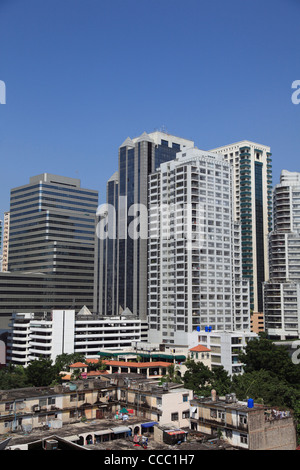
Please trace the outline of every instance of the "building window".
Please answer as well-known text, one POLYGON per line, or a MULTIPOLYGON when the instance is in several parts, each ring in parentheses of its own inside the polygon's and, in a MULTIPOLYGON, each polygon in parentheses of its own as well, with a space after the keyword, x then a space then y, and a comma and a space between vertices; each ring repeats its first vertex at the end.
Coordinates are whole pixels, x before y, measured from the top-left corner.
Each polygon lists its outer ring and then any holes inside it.
POLYGON ((174 413, 172 413, 171 416, 171 421, 178 421, 178 416, 179 418, 178 412, 174 413))
POLYGON ((183 395, 183 402, 187 402, 188 400, 188 395, 183 395))
POLYGON ((77 411, 75 410, 70 410, 69 416, 71 417, 69 418, 76 418, 77 416, 77 411))
POLYGON ((240 442, 244 444, 247 444, 248 442, 248 436, 245 434, 240 434, 240 442))
POLYGON ((48 405, 54 405, 56 404, 56 400, 55 397, 49 397, 48 400, 48 405))
POLYGON ((243 425, 247 424, 247 416, 245 415, 239 415, 239 423, 243 425))
POLYGON ((184 419, 188 419, 190 415, 189 411, 185 411, 183 412, 182 413, 182 418, 184 419))

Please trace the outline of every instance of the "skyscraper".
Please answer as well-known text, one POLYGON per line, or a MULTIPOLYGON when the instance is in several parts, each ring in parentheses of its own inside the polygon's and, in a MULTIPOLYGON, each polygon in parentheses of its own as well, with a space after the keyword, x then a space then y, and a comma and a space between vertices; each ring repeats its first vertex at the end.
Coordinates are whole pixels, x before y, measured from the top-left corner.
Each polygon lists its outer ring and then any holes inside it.
POLYGON ((220 156, 194 148, 190 148, 178 154, 175 160, 161 164, 159 169, 149 176, 149 243, 148 286, 149 341, 181 345, 190 345, 192 331, 204 331, 206 327, 212 330, 227 330, 232 331, 250 330, 249 283, 242 278, 240 225, 234 222, 232 194, 232 170, 229 163, 220 156))
POLYGON ((268 257, 268 234, 272 228, 272 169, 270 147, 245 140, 217 148, 210 151, 223 155, 226 161, 232 164, 233 170, 234 210, 236 220, 241 222, 242 237, 243 277, 249 279, 250 285, 250 305, 253 312, 263 312, 263 282, 269 278, 268 257))
POLYGON ((265 327, 269 336, 275 339, 300 338, 300 216, 300 173, 283 170, 281 174, 280 183, 275 186, 273 193, 274 228, 269 236, 270 280, 264 284, 264 301, 265 327))
POLYGON ((93 305, 94 249, 95 243, 95 222, 98 203, 98 191, 80 188, 80 180, 45 173, 31 178, 29 184, 11 190, 8 271, 0 275, 0 317, 2 317, 1 327, 5 328, 10 314, 17 311, 38 313, 56 308, 73 308, 77 311, 85 305, 91 309, 93 305))
POLYGON ((67 277, 74 276, 81 280, 92 281, 93 275, 95 220, 95 216, 98 205, 98 191, 80 188, 80 180, 45 173, 31 178, 29 184, 11 190, 10 211, 10 224, 8 269, 10 272, 53 273, 67 277))
POLYGON ((147 282, 148 260, 147 219, 142 229, 147 236, 134 239, 129 235, 129 228, 137 217, 138 209, 136 205, 148 209, 148 176, 158 168, 161 163, 174 159, 180 150, 194 146, 193 141, 170 135, 164 132, 157 131, 149 134, 145 133, 134 139, 127 138, 119 149, 119 161, 118 170, 107 183, 107 203, 114 207, 115 215, 113 219, 115 238, 109 237, 103 240, 99 237, 96 246, 95 284, 94 310, 103 315, 117 315, 127 308, 134 314, 145 320, 147 315, 147 282))

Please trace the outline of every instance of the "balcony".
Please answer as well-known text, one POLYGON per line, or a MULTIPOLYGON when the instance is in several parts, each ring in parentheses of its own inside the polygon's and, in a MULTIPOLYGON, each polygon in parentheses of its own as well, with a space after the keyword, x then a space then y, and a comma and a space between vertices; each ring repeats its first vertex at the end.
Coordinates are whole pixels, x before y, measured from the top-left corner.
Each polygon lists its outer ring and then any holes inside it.
POLYGON ((239 423, 237 424, 230 424, 225 421, 225 419, 220 419, 216 418, 216 419, 213 418, 209 419, 202 417, 196 418, 192 418, 191 416, 190 420, 192 424, 192 422, 197 423, 199 423, 212 426, 213 427, 228 429, 233 430, 237 430, 245 432, 248 432, 248 424, 239 423))

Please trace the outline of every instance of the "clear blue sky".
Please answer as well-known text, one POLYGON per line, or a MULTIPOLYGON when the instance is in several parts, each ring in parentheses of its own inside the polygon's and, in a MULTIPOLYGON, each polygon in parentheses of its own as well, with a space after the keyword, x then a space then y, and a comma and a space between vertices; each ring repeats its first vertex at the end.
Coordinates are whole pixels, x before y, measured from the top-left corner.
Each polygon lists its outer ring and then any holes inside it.
POLYGON ((300 0, 295 0, 0 0, 0 79, 6 83, 6 105, 0 105, 0 154, 1 158, 0 215, 9 208, 10 188, 29 183, 30 176, 45 172, 80 178, 82 186, 100 191, 99 203, 105 202, 105 183, 117 168, 119 145, 127 138, 165 126, 169 133, 194 140, 196 145, 204 150, 246 139, 270 146, 273 154, 274 184, 278 182, 281 169, 300 171, 300 107, 291 103, 292 81, 300 79, 300 0))

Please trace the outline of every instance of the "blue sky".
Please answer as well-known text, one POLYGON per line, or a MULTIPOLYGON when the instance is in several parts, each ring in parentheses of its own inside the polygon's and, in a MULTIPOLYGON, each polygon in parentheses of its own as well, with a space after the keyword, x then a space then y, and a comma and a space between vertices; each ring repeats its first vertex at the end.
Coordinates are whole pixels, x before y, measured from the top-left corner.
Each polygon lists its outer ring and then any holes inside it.
POLYGON ((0 215, 9 208, 9 189, 28 183, 30 176, 45 172, 80 178, 82 187, 99 190, 99 203, 105 201, 105 183, 117 168, 118 147, 128 136, 133 137, 165 127, 169 133, 194 140, 196 145, 204 150, 246 139, 270 146, 273 154, 274 184, 278 182, 281 169, 300 171, 300 105, 291 103, 292 81, 300 79, 300 0, 292 0, 72 0, 0 0, 0 79, 6 83, 6 105, 0 105, 0 154, 1 158, 0 215))

